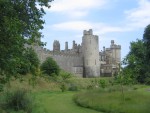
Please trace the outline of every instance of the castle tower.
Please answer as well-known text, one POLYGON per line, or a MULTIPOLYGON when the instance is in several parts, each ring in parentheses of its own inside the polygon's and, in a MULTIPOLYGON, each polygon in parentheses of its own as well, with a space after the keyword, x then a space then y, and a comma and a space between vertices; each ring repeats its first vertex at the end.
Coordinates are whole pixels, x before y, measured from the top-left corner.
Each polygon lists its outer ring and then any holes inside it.
POLYGON ((59 41, 55 40, 54 39, 53 48, 53 52, 60 52, 60 45, 59 41))
POLYGON ((93 34, 92 29, 91 29, 88 31, 84 30, 82 40, 82 44, 83 44, 82 48, 83 54, 84 70, 84 77, 99 77, 100 75, 100 69, 99 54, 99 45, 98 36, 94 35, 93 34))
POLYGON ((68 51, 68 42, 65 42, 65 51, 68 51))
POLYGON ((75 47, 75 41, 73 39, 73 43, 72 48, 74 51, 75 47))
POLYGON ((114 40, 111 40, 111 44, 110 47, 112 54, 112 64, 119 64, 121 61, 121 46, 120 45, 116 45, 114 42, 114 40))

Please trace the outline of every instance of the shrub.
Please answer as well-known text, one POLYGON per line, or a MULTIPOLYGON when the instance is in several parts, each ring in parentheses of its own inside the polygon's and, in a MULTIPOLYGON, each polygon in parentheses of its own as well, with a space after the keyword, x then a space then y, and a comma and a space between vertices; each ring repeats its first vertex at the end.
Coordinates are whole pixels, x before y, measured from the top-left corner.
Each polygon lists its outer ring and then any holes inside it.
POLYGON ((77 85, 72 83, 72 85, 71 83, 68 89, 70 91, 78 91, 78 89, 77 85))
POLYGON ((104 79, 103 81, 102 78, 99 82, 100 87, 105 88, 106 87, 106 83, 104 79))
POLYGON ((64 83, 62 83, 60 87, 61 91, 63 92, 67 90, 66 84, 64 83))
POLYGON ((32 112, 33 104, 33 99, 29 94, 27 91, 28 90, 19 89, 15 91, 6 91, 8 92, 4 93, 4 97, 1 103, 2 108, 7 111, 11 110, 18 111, 24 111, 28 113, 31 113, 32 112))
POLYGON ((60 70, 58 65, 57 65, 56 61, 55 61, 50 57, 49 57, 42 63, 41 67, 41 71, 42 70, 44 74, 46 74, 50 76, 55 74, 58 75, 59 75, 60 70))

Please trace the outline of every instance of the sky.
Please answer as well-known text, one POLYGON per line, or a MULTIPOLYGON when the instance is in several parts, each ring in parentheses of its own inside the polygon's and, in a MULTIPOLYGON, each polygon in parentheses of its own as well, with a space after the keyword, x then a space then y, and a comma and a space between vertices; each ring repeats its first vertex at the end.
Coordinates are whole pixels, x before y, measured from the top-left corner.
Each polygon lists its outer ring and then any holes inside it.
POLYGON ((60 42, 62 51, 65 47, 65 42, 68 41, 69 47, 70 48, 72 48, 72 41, 75 40, 77 44, 81 44, 83 34, 83 30, 86 30, 93 29, 93 34, 99 36, 99 50, 101 51, 104 45, 107 48, 111 47, 110 46, 110 41, 115 40, 116 45, 121 45, 121 55, 123 59, 127 54, 128 54, 130 45, 130 42, 135 41, 138 39, 142 39, 145 27, 149 24, 150 24, 150 0, 54 0, 51 4, 51 8, 44 8, 46 12, 46 14, 43 18, 45 21, 44 28, 42 31, 44 38, 42 38, 42 41, 47 43, 46 47, 45 48, 52 50, 53 46, 53 42, 54 40, 58 40, 60 42))

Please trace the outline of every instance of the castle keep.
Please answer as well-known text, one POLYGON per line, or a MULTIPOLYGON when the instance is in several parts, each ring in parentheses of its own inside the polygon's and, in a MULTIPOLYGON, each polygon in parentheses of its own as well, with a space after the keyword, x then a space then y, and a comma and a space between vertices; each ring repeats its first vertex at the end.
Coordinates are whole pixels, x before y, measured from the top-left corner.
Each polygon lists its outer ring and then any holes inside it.
POLYGON ((111 76, 115 73, 117 73, 121 59, 121 46, 114 43, 114 40, 111 40, 111 43, 109 48, 107 48, 103 47, 103 51, 100 51, 99 53, 99 39, 97 35, 93 35, 93 32, 91 28, 89 31, 84 30, 83 34, 82 41, 81 45, 75 43, 77 42, 73 41, 72 49, 69 49, 68 46, 68 42, 65 42, 65 50, 60 50, 60 45, 59 41, 55 40, 53 44, 53 50, 51 51, 44 48, 38 46, 34 47, 37 54, 41 62, 41 63, 46 60, 47 57, 52 57, 57 63, 60 67, 60 68, 64 70, 72 73, 75 75, 82 77, 92 77, 107 76, 111 76))

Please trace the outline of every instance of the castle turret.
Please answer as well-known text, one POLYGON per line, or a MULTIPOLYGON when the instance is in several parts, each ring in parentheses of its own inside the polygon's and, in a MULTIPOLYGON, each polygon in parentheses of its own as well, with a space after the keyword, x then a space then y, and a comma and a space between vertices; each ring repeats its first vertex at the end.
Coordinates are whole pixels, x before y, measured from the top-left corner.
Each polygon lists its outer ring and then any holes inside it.
POLYGON ((60 52, 60 45, 59 41, 55 40, 54 39, 53 48, 53 52, 60 52))
POLYGON ((83 36, 82 39, 83 46, 82 48, 83 52, 84 72, 84 76, 87 77, 96 77, 100 76, 100 70, 99 55, 99 45, 98 36, 94 35, 93 36, 93 32, 91 28, 89 31, 84 30, 83 36))
POLYGON ((114 42, 114 40, 111 40, 111 44, 110 47, 112 54, 111 59, 112 57, 112 62, 110 63, 114 64, 117 64, 121 62, 121 46, 120 45, 116 45, 114 42))
POLYGON ((65 51, 68 51, 68 42, 65 42, 65 51))
POLYGON ((73 41, 72 49, 75 49, 75 41, 73 41))

